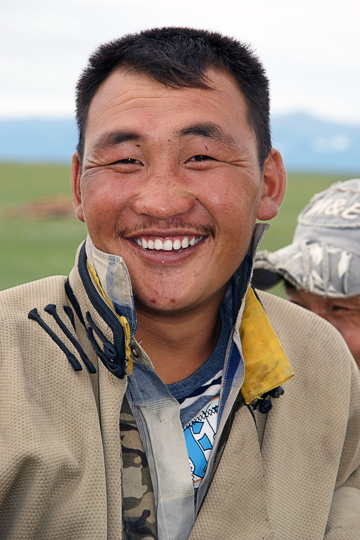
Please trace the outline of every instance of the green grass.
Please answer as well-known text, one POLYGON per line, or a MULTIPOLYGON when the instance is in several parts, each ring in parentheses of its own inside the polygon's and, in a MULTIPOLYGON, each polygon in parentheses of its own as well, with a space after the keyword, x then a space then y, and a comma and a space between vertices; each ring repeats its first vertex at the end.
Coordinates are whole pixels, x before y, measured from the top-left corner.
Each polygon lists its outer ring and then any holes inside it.
POLYGON ((0 208, 6 205, 18 204, 42 197, 63 193, 70 194, 70 166, 63 165, 41 164, 0 163, 0 208))
POLYGON ((74 218, 31 219, 24 217, 12 217, 11 213, 18 205, 47 196, 51 196, 62 193, 70 196, 70 170, 68 166, 40 164, 16 164, 0 163, 0 290, 9 287, 53 274, 67 274, 73 265, 76 247, 86 235, 85 226, 74 218))
MULTIPOLYGON (((29 219, 25 215, 15 217, 11 215, 11 211, 20 205, 47 196, 62 194, 70 195, 70 167, 63 165, 0 163, 0 290, 9 287, 53 274, 67 274, 72 267, 77 246, 86 235, 85 226, 74 218, 29 219)), ((279 214, 272 222, 272 226, 261 241, 260 249, 275 250, 291 242, 297 215, 313 194, 326 188, 335 181, 348 179, 348 176, 334 175, 289 174, 286 196, 279 214)), ((281 291, 274 290, 273 292, 283 295, 281 291)))

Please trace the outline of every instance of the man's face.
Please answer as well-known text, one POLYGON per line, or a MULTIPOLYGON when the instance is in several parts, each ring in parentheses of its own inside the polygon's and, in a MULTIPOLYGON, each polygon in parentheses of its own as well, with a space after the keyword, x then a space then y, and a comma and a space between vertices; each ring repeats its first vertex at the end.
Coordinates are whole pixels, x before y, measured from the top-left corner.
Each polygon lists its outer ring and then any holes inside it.
POLYGON ((281 192, 272 176, 283 173, 281 158, 275 151, 268 156, 263 172, 259 166, 256 138, 247 121, 245 100, 230 76, 218 71, 209 72, 212 90, 187 88, 173 89, 165 87, 144 76, 116 71, 104 82, 95 95, 90 107, 86 132, 83 165, 81 170, 76 154, 73 159, 72 181, 75 206, 78 218, 84 220, 94 245, 102 251, 122 256, 129 270, 138 309, 169 313, 187 310, 215 302, 220 303, 228 282, 246 254, 257 218, 268 219, 276 215, 278 206, 271 194, 281 192))
POLYGON ((326 298, 291 287, 286 287, 286 293, 289 300, 321 316, 338 329, 345 340, 359 367, 360 367, 360 295, 348 298, 326 298))

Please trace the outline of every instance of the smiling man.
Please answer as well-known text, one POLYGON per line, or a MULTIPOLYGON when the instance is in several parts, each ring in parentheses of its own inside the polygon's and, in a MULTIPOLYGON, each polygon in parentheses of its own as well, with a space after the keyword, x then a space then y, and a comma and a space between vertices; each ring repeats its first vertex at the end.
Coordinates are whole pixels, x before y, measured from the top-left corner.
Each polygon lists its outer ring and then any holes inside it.
POLYGON ((256 223, 276 216, 285 190, 285 174, 280 153, 270 146, 268 82, 261 64, 249 48, 234 40, 215 33, 181 28, 147 30, 103 45, 92 56, 77 85, 78 148, 72 163, 72 186, 76 216, 87 224, 88 238, 79 248, 70 277, 57 276, 1 292, 1 401, 0 528, 2 538, 36 540, 140 539, 179 540, 252 540, 357 539, 360 531, 360 375, 341 337, 321 319, 269 294, 255 293, 250 284, 256 246, 267 225, 256 223))

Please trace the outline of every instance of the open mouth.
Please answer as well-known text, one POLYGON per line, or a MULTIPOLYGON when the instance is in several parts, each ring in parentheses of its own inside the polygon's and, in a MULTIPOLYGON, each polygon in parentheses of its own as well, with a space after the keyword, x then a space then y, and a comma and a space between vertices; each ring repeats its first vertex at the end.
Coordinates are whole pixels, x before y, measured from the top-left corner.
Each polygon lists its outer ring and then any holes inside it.
POLYGON ((170 239, 172 238, 159 238, 161 237, 151 238, 137 237, 133 239, 137 245, 145 249, 152 251, 177 251, 186 249, 194 246, 200 242, 206 237, 202 236, 184 236, 186 237, 170 239))

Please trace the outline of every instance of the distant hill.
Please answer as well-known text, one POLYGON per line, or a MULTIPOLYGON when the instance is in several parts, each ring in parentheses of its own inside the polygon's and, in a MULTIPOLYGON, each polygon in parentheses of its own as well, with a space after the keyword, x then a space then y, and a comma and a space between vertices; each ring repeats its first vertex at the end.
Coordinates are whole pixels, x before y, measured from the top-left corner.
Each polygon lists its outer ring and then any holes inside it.
POLYGON ((64 119, 22 119, 6 120, 0 119, 0 160, 4 161, 37 162, 57 162, 61 163, 65 162, 70 163, 72 155, 75 150, 77 142, 77 130, 75 120, 66 118, 64 119))
POLYGON ((272 121, 272 128, 273 146, 281 151, 287 170, 303 172, 311 171, 328 173, 332 172, 349 173, 360 177, 360 125, 349 125, 330 122, 322 120, 303 114, 293 114, 281 116, 273 116, 272 121))
MULTIPOLYGON (((318 119, 305 114, 290 114, 272 117, 272 128, 273 146, 281 151, 288 171, 311 172, 333 172, 348 173, 355 176, 360 176, 360 125, 349 125, 330 122, 318 119)), ((50 162, 69 163, 77 143, 77 132, 75 121, 71 119, 24 119, 0 120, 0 161, 36 162, 41 161, 50 162)))

